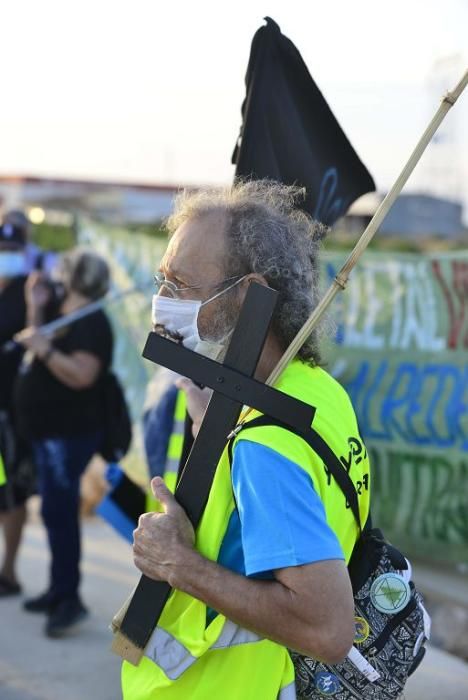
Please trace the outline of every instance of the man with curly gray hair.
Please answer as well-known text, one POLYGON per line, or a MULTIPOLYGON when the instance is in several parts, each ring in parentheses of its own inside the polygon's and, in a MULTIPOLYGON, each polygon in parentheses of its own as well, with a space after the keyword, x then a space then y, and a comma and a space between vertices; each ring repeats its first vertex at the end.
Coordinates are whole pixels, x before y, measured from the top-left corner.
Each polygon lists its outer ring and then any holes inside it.
MULTIPOLYGON (((259 412, 250 412, 243 429, 221 457, 201 522, 195 534, 188 518, 159 477, 152 481, 153 492, 163 507, 163 513, 142 515, 134 540, 134 559, 137 567, 150 578, 168 581, 174 589, 139 666, 123 665, 123 692, 125 700, 158 698, 291 700, 296 697, 294 671, 289 649, 331 664, 341 661, 350 651, 354 635, 353 596, 346 565, 360 533, 344 496, 319 456, 298 436, 278 425, 251 423, 259 412)), ((168 224, 172 236, 157 275, 159 291, 153 302, 154 325, 200 352, 220 359, 238 316, 250 280, 275 288, 280 294, 276 312, 255 376, 264 382, 316 304, 318 293, 318 251, 325 229, 295 207, 300 190, 267 181, 238 183, 229 188, 181 194, 168 224)), ((314 427, 335 453, 349 457, 349 439, 359 442, 349 466, 353 482, 361 481, 360 512, 363 523, 369 511, 369 464, 351 404, 343 388, 321 367, 317 339, 313 335, 283 373, 275 387, 315 407, 314 427)), ((185 390, 196 433, 206 404, 203 392, 186 379, 179 384, 185 390)))

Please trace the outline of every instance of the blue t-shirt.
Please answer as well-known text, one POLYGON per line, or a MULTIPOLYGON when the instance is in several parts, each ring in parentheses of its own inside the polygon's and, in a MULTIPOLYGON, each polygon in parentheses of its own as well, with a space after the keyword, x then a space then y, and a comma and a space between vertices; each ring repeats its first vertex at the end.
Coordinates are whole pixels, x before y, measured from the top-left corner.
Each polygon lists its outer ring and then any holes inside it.
MULTIPOLYGON (((257 578, 273 578, 273 570, 325 560, 345 558, 337 538, 327 523, 324 507, 311 479, 304 469, 267 446, 242 439, 236 443, 232 467, 232 481, 237 508, 233 511, 219 552, 218 563, 234 572, 257 578)), ((208 622, 213 618, 215 612, 208 610, 208 622)))

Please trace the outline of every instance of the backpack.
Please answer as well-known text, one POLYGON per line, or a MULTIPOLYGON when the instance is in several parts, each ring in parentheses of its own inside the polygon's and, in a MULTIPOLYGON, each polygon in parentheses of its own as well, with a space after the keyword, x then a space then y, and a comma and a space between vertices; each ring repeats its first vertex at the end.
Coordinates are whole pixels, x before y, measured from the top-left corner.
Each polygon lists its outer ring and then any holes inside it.
MULTIPOLYGON (((262 415, 237 427, 234 432, 237 436, 242 429, 276 425, 296 434, 306 441, 325 464, 344 494, 358 524, 361 533, 353 551, 348 567, 353 590, 355 610, 355 635, 354 644, 345 660, 337 665, 328 665, 290 650, 295 669, 297 700, 319 700, 334 696, 338 700, 396 700, 401 697, 407 678, 415 671, 425 654, 424 644, 430 638, 430 618, 424 607, 421 594, 417 591, 411 577, 411 564, 396 548, 386 541, 381 531, 372 527, 370 515, 363 530, 361 526, 357 493, 348 472, 326 442, 312 427, 303 432, 268 416, 262 415)), ((229 461, 232 465, 233 435, 228 444, 229 461)))
POLYGON ((122 387, 117 377, 114 372, 108 371, 104 377, 103 382, 103 439, 99 454, 108 462, 118 462, 124 457, 130 447, 132 436, 132 425, 128 407, 122 387))

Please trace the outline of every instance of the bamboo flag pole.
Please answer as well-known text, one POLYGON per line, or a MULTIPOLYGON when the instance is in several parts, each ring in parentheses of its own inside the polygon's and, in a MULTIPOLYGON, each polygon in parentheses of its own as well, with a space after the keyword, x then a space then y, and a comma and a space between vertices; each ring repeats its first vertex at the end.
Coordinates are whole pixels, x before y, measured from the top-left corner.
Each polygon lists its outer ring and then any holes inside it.
MULTIPOLYGON (((453 90, 445 95, 438 109, 420 139, 414 150, 396 181, 383 200, 358 242, 322 299, 297 334, 266 381, 267 386, 275 383, 285 368, 298 352, 320 320, 338 292, 345 289, 351 271, 370 242, 416 166, 432 138, 447 114, 468 84, 468 69, 453 90)), ((243 419, 248 415, 244 414, 243 419)))

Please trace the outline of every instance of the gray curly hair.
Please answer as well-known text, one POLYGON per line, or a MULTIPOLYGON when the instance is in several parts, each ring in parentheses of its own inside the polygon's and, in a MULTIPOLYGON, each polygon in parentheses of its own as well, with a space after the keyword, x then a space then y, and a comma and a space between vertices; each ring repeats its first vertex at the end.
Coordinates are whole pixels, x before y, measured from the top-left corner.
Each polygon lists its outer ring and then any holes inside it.
MULTIPOLYGON (((214 212, 225 214, 228 253, 224 263, 226 277, 256 273, 264 277, 269 286, 278 291, 279 297, 273 321, 273 330, 282 344, 287 347, 307 319, 318 302, 319 292, 319 279, 318 256, 321 241, 327 233, 327 228, 296 207, 298 202, 305 197, 302 188, 284 185, 268 180, 253 181, 238 181, 228 188, 204 189, 196 192, 184 191, 177 195, 173 213, 166 222, 170 235, 185 221, 203 217, 214 212)), ((318 332, 316 329, 298 353, 301 359, 313 365, 321 363, 318 345, 318 332)))

